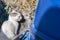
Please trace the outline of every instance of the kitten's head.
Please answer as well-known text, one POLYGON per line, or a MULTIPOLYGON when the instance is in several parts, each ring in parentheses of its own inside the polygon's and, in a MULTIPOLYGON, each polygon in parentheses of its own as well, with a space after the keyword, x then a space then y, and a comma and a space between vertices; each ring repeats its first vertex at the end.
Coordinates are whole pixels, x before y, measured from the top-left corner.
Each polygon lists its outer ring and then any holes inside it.
POLYGON ((22 19, 21 13, 17 12, 14 10, 13 11, 9 13, 9 18, 10 20, 19 21, 22 19))

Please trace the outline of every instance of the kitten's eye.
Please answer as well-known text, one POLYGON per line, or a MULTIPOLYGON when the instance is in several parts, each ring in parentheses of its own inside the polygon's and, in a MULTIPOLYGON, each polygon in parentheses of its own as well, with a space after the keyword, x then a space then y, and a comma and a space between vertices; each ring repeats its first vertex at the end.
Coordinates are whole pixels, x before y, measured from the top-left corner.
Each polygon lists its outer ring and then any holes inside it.
POLYGON ((16 16, 17 14, 18 13, 13 13, 13 16, 16 16))

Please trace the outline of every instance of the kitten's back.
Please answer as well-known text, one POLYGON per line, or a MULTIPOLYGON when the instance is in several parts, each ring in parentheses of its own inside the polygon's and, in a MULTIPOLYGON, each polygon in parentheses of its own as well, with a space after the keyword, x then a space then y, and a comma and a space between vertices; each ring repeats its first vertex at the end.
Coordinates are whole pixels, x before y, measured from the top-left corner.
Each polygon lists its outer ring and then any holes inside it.
POLYGON ((2 25, 2 29, 1 29, 4 34, 9 38, 13 38, 15 35, 15 26, 11 23, 13 22, 7 21, 5 21, 2 25))

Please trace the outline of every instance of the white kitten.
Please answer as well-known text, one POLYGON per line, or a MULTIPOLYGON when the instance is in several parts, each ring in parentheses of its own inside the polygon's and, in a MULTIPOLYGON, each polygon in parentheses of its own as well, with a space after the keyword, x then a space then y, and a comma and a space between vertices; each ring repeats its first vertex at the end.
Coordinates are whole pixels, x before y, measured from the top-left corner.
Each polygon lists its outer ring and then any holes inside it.
POLYGON ((8 20, 3 23, 2 26, 2 30, 5 35, 10 39, 14 38, 16 36, 19 23, 17 22, 20 21, 22 19, 21 14, 17 12, 14 10, 9 14, 9 16, 8 20))

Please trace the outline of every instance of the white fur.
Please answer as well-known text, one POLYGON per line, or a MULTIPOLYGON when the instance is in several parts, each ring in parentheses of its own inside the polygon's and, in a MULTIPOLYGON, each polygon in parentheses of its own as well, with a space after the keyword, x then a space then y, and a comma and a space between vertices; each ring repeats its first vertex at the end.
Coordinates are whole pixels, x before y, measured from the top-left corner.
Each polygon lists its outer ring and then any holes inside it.
POLYGON ((14 17, 13 15, 13 17, 9 15, 9 16, 8 20, 3 23, 2 26, 2 30, 5 35, 10 39, 14 38, 15 37, 17 33, 18 25, 19 25, 17 21, 20 21, 22 17, 21 17, 20 13, 17 13, 16 11, 12 11, 11 13, 15 13, 16 12, 18 15, 14 17))

